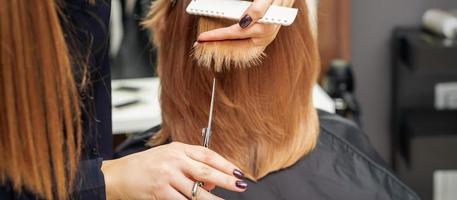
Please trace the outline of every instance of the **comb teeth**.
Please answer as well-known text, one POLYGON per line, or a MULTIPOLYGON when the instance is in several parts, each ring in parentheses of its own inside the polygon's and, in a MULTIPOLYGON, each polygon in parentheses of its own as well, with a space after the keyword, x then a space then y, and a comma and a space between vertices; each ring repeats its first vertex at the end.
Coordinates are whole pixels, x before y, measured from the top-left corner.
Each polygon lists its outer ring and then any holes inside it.
POLYGON ((193 15, 198 15, 212 17, 224 18, 225 13, 223 12, 216 11, 212 10, 202 10, 191 8, 189 9, 187 9, 186 12, 193 15))
MULTIPOLYGON (((188 6, 186 12, 193 15, 198 15, 212 17, 223 18, 235 20, 240 20, 246 9, 253 3, 248 1, 228 0, 192 0, 188 6)), ((275 24, 286 26, 291 25, 294 21, 298 13, 298 9, 278 6, 272 5, 268 10, 264 16, 264 17, 257 21, 260 23, 275 24)))

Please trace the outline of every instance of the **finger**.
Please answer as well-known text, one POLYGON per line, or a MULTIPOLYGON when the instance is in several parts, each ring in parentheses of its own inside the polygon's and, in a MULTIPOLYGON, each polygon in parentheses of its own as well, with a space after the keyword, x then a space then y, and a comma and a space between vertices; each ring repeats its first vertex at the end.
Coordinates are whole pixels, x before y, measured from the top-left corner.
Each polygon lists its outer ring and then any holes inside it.
POLYGON ((225 40, 244 39, 241 34, 244 32, 237 24, 234 24, 234 25, 227 27, 216 29, 202 33, 198 36, 197 41, 200 42, 216 41, 225 40))
MULTIPOLYGON (((201 187, 208 191, 209 191, 213 190, 216 186, 214 184, 208 183, 204 183, 204 181, 201 187)), ((198 181, 194 179, 191 177, 187 177, 190 178, 191 181, 196 182, 198 181)))
POLYGON ((227 174, 233 175, 240 179, 244 179, 244 174, 235 165, 228 161, 220 155, 213 151, 204 147, 200 146, 187 145, 184 150, 185 150, 186 155, 192 159, 205 164, 211 167, 227 174))
MULTIPOLYGON (((194 186, 195 182, 192 181, 185 176, 183 175, 177 175, 175 179, 172 180, 172 186, 178 190, 179 192, 183 194, 190 199, 192 199, 192 190, 194 186)), ((197 192, 195 197, 200 200, 215 199, 221 200, 222 199, 210 193, 204 189, 200 187, 198 187, 197 192)))
POLYGON ((250 38, 263 37, 276 34, 278 31, 280 26, 276 25, 266 24, 255 24, 250 27, 246 29, 241 29, 236 23, 234 25, 227 27, 216 29, 201 33, 198 38, 198 42, 206 42, 215 41, 228 40, 245 39, 250 38))
POLYGON ((238 25, 242 28, 246 28, 250 25, 254 23, 265 15, 270 5, 272 4, 273 0, 255 0, 243 15, 238 25))
POLYGON ((172 187, 165 188, 167 189, 162 190, 160 196, 154 196, 156 197, 151 199, 158 199, 175 200, 187 200, 187 199, 184 195, 177 191, 178 190, 172 187))
POLYGON ((207 165, 203 163, 196 161, 192 159, 188 159, 188 164, 183 170, 186 174, 191 176, 194 179, 206 183, 213 184, 220 187, 224 188, 228 190, 240 192, 245 191, 247 187, 247 183, 244 181, 238 179, 233 176, 226 174, 207 165))
POLYGON ((208 191, 213 191, 211 190, 215 189, 216 186, 214 184, 206 183, 201 187, 208 191))

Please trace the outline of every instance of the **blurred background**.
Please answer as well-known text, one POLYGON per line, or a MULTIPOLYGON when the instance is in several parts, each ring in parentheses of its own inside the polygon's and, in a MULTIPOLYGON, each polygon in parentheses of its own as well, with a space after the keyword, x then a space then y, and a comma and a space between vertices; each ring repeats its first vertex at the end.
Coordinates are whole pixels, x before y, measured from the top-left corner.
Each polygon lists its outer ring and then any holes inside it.
MULTIPOLYGON (((314 92, 314 101, 317 107, 355 121, 369 137, 373 145, 400 178, 424 199, 447 200, 457 200, 457 0, 320 0, 318 4, 319 22, 319 44, 322 62, 322 70, 319 83, 314 92)), ((112 0, 111 44, 110 51, 112 65, 113 89, 113 129, 118 144, 127 138, 161 123, 158 99, 159 82, 155 77, 155 49, 149 43, 150 34, 138 24, 146 14, 152 0, 112 0)))

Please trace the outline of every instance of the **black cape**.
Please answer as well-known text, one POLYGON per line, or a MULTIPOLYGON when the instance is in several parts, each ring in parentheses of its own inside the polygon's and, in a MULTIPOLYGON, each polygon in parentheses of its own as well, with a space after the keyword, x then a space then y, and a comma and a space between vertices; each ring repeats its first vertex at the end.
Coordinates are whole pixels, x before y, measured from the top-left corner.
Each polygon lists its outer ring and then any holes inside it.
MULTIPOLYGON (((245 193, 232 192, 221 189, 217 189, 211 192, 225 199, 254 200, 329 200, 385 200, 392 199, 407 200, 420 199, 417 194, 403 183, 390 171, 385 163, 371 145, 367 137, 353 122, 319 110, 320 134, 316 148, 309 154, 305 156, 292 166, 286 169, 271 173, 257 182, 248 181, 249 185, 245 193)), ((156 127, 144 135, 131 138, 119 147, 117 154, 121 156, 139 151, 144 150, 144 142, 161 127, 156 127)))

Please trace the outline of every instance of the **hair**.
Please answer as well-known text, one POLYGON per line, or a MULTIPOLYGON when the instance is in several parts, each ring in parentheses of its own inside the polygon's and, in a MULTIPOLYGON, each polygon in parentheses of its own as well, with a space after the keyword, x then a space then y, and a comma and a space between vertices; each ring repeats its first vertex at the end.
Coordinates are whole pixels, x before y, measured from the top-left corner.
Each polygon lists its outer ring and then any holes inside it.
POLYGON ((0 136, 0 182, 4 184, 11 183, 15 191, 21 192, 25 189, 45 199, 67 199, 75 175, 80 152, 81 130, 78 90, 74 79, 67 46, 59 19, 61 16, 57 0, 0 0, 0 128, 2 132, 0 136))
MULTIPOLYGON (((231 41, 219 42, 212 42, 199 45, 194 48, 192 53, 198 65, 218 72, 231 70, 233 68, 237 68, 241 69, 254 66, 261 64, 263 59, 265 56, 264 52, 265 48, 264 46, 253 46, 250 41, 240 40, 229 40, 231 41), (240 49, 244 49, 241 52, 240 49)), ((219 28, 223 25, 228 26, 233 24, 233 20, 230 20, 218 18, 205 18, 201 17, 198 21, 197 35, 203 32, 219 28)))
POLYGON ((294 24, 288 27, 282 27, 274 41, 265 49, 259 52, 252 45, 248 45, 249 40, 216 42, 200 44, 213 54, 195 54, 192 47, 198 35, 206 27, 210 29, 227 26, 227 21, 204 17, 192 16, 184 13, 189 0, 178 1, 173 8, 167 0, 158 0, 153 5, 143 25, 153 33, 153 41, 158 48, 158 72, 161 82, 160 98, 163 122, 161 131, 151 140, 152 145, 162 144, 168 140, 177 141, 192 144, 202 144, 201 128, 205 127, 208 119, 212 82, 213 77, 217 77, 217 84, 211 148, 241 168, 247 177, 255 181, 272 172, 291 166, 315 148, 318 136, 318 124, 317 113, 312 103, 312 89, 316 81, 319 70, 319 58, 312 19, 309 15, 306 2, 297 0, 292 5, 300 10, 294 24), (261 60, 250 61, 250 59, 239 61, 229 53, 235 51, 246 53, 252 52, 251 57, 264 55, 261 60), (213 67, 218 61, 221 65, 219 69, 213 67), (213 66, 206 68, 205 63, 213 66), (206 61, 201 63, 201 56, 206 61))
MULTIPOLYGON (((216 72, 220 72, 224 70, 229 70, 233 68, 244 68, 254 66, 261 64, 265 54, 264 55, 265 46, 257 46, 253 40, 230 40, 230 41, 206 43, 206 44, 196 46, 193 50, 194 57, 198 65, 214 70, 216 72)), ((233 24, 233 20, 217 18, 200 17, 198 21, 197 35, 206 31, 229 26, 233 24)), ((282 0, 280 5, 289 7, 293 4, 294 0, 282 0)))

